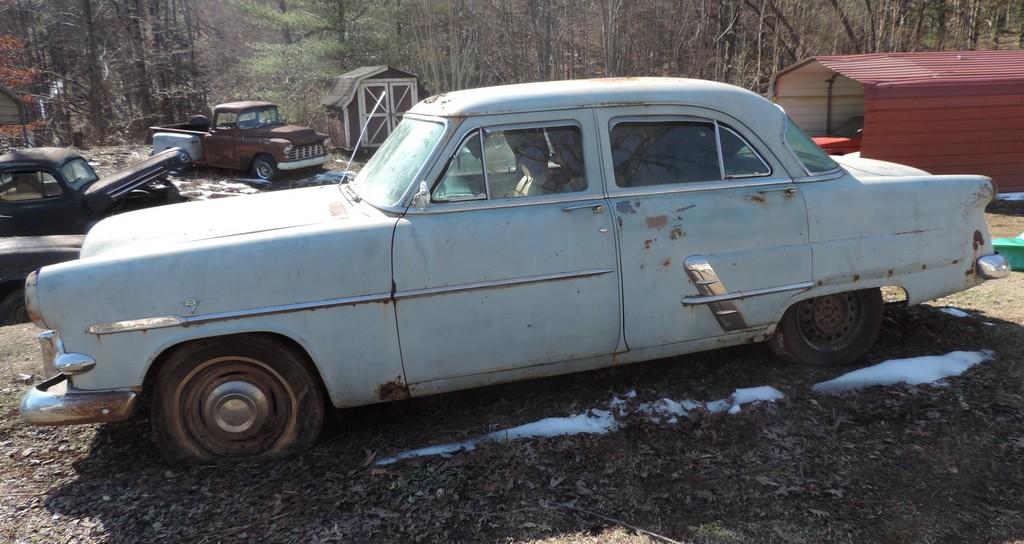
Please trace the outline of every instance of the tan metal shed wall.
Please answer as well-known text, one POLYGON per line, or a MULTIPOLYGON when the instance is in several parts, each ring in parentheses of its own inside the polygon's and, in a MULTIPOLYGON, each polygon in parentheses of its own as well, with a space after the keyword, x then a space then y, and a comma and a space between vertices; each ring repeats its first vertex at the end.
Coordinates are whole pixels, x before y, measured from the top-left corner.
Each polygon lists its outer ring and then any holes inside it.
POLYGON ((861 84, 845 76, 841 75, 815 62, 811 63, 780 75, 775 82, 774 99, 801 128, 811 136, 826 136, 828 93, 828 80, 834 76, 832 108, 832 128, 834 129, 852 117, 864 115, 864 92, 861 84))

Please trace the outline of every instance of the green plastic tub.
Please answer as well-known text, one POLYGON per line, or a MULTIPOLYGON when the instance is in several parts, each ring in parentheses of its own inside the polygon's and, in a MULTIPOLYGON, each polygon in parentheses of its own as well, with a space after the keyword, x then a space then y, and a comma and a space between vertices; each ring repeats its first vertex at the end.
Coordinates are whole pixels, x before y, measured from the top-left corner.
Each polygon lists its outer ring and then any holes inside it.
POLYGON ((1014 238, 1001 238, 993 240, 993 245, 996 251, 1004 256, 1008 260, 1013 271, 1024 271, 1024 233, 1020 237, 1014 238))

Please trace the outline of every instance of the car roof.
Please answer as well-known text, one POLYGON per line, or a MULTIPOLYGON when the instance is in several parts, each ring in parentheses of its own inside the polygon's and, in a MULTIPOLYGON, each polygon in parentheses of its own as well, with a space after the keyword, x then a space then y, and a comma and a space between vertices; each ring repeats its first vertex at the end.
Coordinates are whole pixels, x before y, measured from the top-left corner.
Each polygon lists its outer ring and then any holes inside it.
POLYGON ((736 115, 736 110, 742 110, 742 114, 753 114, 776 119, 781 117, 781 111, 761 96, 736 86, 697 79, 646 77, 630 77, 529 83, 455 91, 429 97, 415 106, 410 113, 446 117, 455 117, 507 113, 516 113, 598 107, 667 104, 679 104, 709 107, 736 115))
POLYGON ((68 161, 75 159, 82 159, 82 156, 72 150, 64 148, 46 147, 39 148, 29 148, 13 150, 0 156, 0 164, 17 162, 18 163, 31 163, 53 165, 61 166, 68 161))
POLYGON ((236 102, 232 102, 220 104, 215 107, 215 110, 220 111, 230 111, 239 112, 247 109, 261 107, 273 107, 277 105, 275 103, 263 101, 240 101, 236 102))

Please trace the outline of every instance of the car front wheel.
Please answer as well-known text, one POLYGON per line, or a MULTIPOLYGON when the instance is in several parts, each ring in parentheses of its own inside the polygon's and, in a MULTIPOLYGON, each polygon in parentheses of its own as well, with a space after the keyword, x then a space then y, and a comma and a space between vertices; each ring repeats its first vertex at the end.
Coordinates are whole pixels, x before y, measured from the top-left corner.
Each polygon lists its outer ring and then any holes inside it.
POLYGON ((29 318, 24 299, 24 290, 18 289, 0 299, 0 325, 9 325, 29 322, 29 318))
POLYGON ((151 419, 157 444, 167 461, 176 465, 268 460, 293 456, 311 447, 319 434, 324 415, 323 397, 319 383, 310 364, 303 354, 268 337, 246 336, 201 340, 186 345, 172 353, 158 371, 152 404, 151 419))
POLYGON ((272 157, 265 155, 260 155, 253 159, 251 170, 252 175, 261 180, 267 181, 271 181, 277 178, 279 174, 276 161, 272 157))
POLYGON ((837 366, 850 363, 865 355, 876 341, 880 330, 883 308, 883 300, 879 289, 867 289, 817 297, 799 302, 787 310, 769 343, 774 353, 781 358, 792 363, 817 366, 837 366))

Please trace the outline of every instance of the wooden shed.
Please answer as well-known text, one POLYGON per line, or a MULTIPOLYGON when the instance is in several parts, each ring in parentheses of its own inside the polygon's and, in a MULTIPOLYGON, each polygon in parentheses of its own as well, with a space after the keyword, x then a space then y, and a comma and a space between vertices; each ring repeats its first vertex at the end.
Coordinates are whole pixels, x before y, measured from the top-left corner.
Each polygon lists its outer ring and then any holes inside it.
POLYGON ((28 114, 24 104, 20 98, 12 91, 5 87, 0 86, 0 125, 25 125, 28 121, 28 114))
POLYGON ((859 145, 862 156, 906 164, 937 174, 979 174, 991 176, 1002 192, 1024 190, 1024 51, 1020 50, 898 53, 815 57, 775 73, 769 83, 769 98, 781 105, 797 124, 812 136, 830 136, 862 126, 859 145))
POLYGON ((415 74, 384 65, 360 67, 335 78, 329 94, 322 100, 328 116, 328 131, 334 146, 350 149, 356 146, 359 139, 362 126, 369 119, 361 148, 375 148, 381 145, 401 119, 402 114, 418 102, 422 89, 415 74), (384 98, 374 114, 370 114, 383 94, 384 98))

